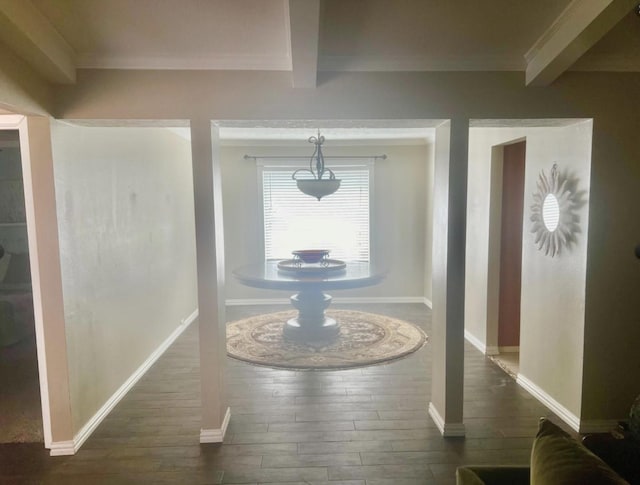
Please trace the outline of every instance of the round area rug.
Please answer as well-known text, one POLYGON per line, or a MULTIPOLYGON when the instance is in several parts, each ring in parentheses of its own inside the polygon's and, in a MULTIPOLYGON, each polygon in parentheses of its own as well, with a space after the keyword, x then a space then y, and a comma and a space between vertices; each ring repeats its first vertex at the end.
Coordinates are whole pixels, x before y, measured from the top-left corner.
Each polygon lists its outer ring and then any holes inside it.
POLYGON ((260 365, 284 368, 303 369, 340 369, 378 364, 403 357, 421 348, 427 340, 425 333, 416 326, 408 322, 381 315, 349 310, 330 310, 326 312, 328 316, 336 319, 341 325, 339 337, 332 343, 324 347, 315 347, 283 339, 282 333, 285 322, 298 314, 295 310, 263 314, 227 324, 227 351, 229 356, 244 361, 260 365))

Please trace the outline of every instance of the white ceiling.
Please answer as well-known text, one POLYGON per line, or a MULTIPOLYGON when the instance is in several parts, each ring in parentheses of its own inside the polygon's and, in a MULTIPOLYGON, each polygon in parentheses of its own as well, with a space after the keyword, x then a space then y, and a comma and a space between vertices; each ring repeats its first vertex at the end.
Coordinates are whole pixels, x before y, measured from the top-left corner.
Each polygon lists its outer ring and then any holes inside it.
MULTIPOLYGON (((312 84, 299 87, 314 87, 317 71, 526 71, 527 83, 549 84, 567 69, 590 70, 640 71, 640 19, 633 10, 635 0, 455 0, 16 0, 8 7, 0 2, 0 38, 48 81, 74 83, 77 69, 89 68, 108 69, 279 70, 292 71, 294 88, 297 79, 310 79, 312 84)), ((280 122, 219 122, 224 143, 303 143, 320 128, 328 141, 338 144, 382 142, 400 144, 426 143, 440 120, 377 121, 298 121, 280 122)), ((188 128, 175 128, 176 133, 188 138, 188 128)))
POLYGON ((263 70, 290 71, 292 87, 315 88, 320 71, 525 71, 527 85, 549 85, 567 70, 640 71, 640 20, 635 12, 639 0, 509 0, 380 0, 11 0, 0 3, 0 41, 30 64, 42 77, 51 82, 73 84, 79 69, 263 70))
POLYGON ((311 79, 314 88, 317 71, 485 71, 506 70, 527 71, 527 84, 549 84, 567 69, 640 71, 640 19, 632 10, 638 1, 631 0, 458 0, 16 0, 9 6, 0 6, 0 39, 20 55, 51 82, 75 83, 75 70, 85 68, 116 69, 163 69, 292 70, 294 79, 311 79))
MULTIPOLYGON (((218 121, 219 134, 222 145, 263 146, 307 146, 309 136, 317 135, 318 130, 325 137, 327 146, 372 145, 425 145, 435 140, 435 128, 441 124, 444 120, 405 119, 407 120, 284 120, 262 121, 218 121)), ((558 119, 472 119, 469 124, 473 128, 519 127, 536 128, 561 127, 568 126, 585 121, 580 119, 558 119)), ((185 127, 168 127, 167 129, 186 139, 190 139, 190 128, 185 127)))
POLYGON ((324 1, 320 38, 320 68, 330 69, 381 70, 524 70, 524 55, 569 3, 569 0, 538 0, 531 2, 512 0, 473 1, 447 0, 402 0, 391 2, 384 0, 361 0, 357 1, 324 1))
MULTIPOLYGON (((291 69, 286 2, 281 0, 33 0, 34 4, 54 26, 75 51, 78 67, 208 69, 291 69)), ((393 69, 426 70, 523 70, 524 54, 571 0, 536 0, 534 9, 530 2, 511 0, 474 1, 410 0, 324 0, 321 5, 319 67, 328 69, 385 70, 393 69)))
POLYGON ((35 0, 31 0, 74 50, 78 68, 149 68, 172 69, 253 69, 286 70, 291 68, 285 7, 284 0, 35 0))
MULTIPOLYGON (((357 121, 297 121, 259 122, 219 122, 219 135, 223 145, 252 145, 263 146, 273 145, 277 146, 288 145, 308 146, 308 137, 317 135, 318 131, 325 137, 327 146, 365 145, 423 145, 434 138, 435 133, 434 129, 441 120, 404 120, 397 122, 390 120, 382 120, 364 123, 357 121)), ((188 127, 166 128, 186 139, 190 139, 190 131, 188 127)))

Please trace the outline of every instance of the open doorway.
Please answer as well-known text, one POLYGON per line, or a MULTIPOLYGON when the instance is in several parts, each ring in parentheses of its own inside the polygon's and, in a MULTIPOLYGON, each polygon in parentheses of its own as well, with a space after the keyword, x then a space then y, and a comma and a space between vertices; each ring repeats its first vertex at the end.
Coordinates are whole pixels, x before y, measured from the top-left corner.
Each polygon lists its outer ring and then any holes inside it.
POLYGON ((0 443, 25 442, 44 442, 39 379, 29 252, 26 219, 23 176, 19 134, 19 130, 0 130, 0 390, 0 443))
POLYGON ((521 141, 504 145, 503 150, 500 231, 498 321, 498 354, 496 358, 504 369, 512 375, 517 376, 519 369, 520 330, 521 312, 522 247, 524 203, 524 192, 526 153, 526 141, 521 141))

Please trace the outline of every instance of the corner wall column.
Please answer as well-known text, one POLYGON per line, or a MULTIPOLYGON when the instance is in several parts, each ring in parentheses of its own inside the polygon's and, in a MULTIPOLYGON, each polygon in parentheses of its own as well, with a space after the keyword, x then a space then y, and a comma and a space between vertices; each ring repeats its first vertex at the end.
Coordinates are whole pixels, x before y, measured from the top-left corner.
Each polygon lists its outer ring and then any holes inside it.
POLYGON ((224 248, 219 144, 218 129, 207 119, 191 120, 191 137, 194 193, 198 292, 200 369, 202 409, 201 443, 223 442, 230 415, 225 394, 226 332, 224 286, 224 248))
POLYGON ((464 359, 465 244, 466 238, 466 215, 469 119, 453 119, 436 128, 434 183, 433 262, 433 293, 432 344, 433 352, 431 401, 429 407, 429 413, 443 436, 464 436, 463 410, 464 359))
POLYGON ((75 453, 74 434, 71 410, 69 373, 58 230, 55 191, 55 182, 51 140, 51 125, 48 117, 27 116, 18 124, 23 175, 26 215, 31 273, 36 337, 45 447, 51 448, 51 455, 71 455, 75 453))

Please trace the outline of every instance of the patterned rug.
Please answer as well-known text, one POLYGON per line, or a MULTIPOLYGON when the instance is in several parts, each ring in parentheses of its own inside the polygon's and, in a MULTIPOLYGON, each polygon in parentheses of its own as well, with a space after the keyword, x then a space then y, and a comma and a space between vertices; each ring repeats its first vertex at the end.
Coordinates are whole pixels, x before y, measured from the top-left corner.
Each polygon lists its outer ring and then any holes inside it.
POLYGON ((416 351, 425 344, 427 337, 423 331, 411 323, 381 315, 349 310, 330 310, 326 312, 328 316, 336 319, 341 325, 339 337, 331 344, 320 348, 285 340, 282 335, 284 323, 298 313, 294 310, 260 315, 227 324, 227 353, 233 358, 259 365, 283 368, 302 369, 340 369, 378 364, 403 357, 416 351))

